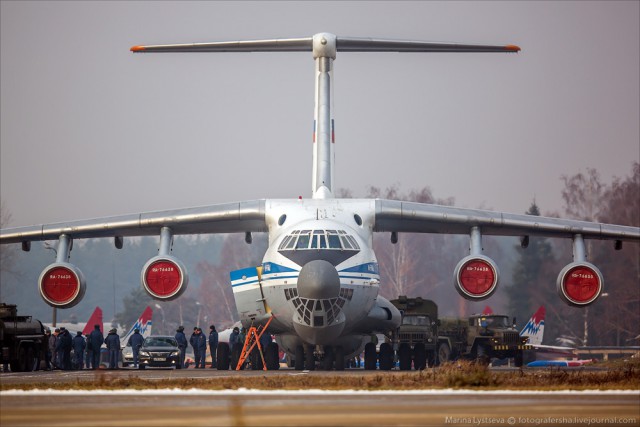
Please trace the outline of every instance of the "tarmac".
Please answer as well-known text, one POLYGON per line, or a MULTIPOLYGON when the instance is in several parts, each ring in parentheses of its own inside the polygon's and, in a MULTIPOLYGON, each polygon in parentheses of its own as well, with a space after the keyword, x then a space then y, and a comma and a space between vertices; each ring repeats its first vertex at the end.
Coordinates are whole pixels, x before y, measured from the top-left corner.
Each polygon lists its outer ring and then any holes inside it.
MULTIPOLYGON (((87 390, 83 391, 61 390, 38 390, 34 391, 6 390, 12 384, 37 383, 50 381, 74 383, 99 377, 114 378, 136 377, 161 380, 168 377, 201 378, 235 375, 263 377, 273 375, 328 375, 323 371, 303 372, 286 369, 275 371, 219 371, 210 369, 162 370, 139 370, 122 369, 111 371, 54 371, 23 373, 1 373, 0 380, 6 391, 0 392, 0 426, 183 426, 488 426, 595 426, 640 426, 640 391, 566 391, 554 392, 446 390, 371 391, 275 390, 230 390, 222 391, 165 389, 155 390, 87 390)), ((330 375, 380 375, 380 371, 351 370, 330 375)))

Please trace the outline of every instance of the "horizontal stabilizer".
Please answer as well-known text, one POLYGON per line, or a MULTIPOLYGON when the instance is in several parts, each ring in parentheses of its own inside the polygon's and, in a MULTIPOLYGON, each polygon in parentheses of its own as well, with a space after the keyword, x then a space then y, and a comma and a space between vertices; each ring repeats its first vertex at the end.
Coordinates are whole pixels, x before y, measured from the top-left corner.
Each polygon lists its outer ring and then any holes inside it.
MULTIPOLYGON (((487 45, 465 44, 434 42, 365 38, 335 37, 336 51, 355 52, 520 52, 520 47, 513 45, 487 45)), ((201 43, 136 46, 129 49, 133 52, 288 52, 313 51, 313 36, 304 38, 273 39, 238 41, 228 41, 201 43)))

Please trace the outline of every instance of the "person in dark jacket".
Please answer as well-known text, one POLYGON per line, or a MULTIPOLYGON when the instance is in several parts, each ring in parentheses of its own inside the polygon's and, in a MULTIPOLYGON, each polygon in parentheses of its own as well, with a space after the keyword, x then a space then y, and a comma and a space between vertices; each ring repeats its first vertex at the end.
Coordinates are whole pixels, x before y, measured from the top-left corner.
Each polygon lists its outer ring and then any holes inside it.
POLYGON ((101 347, 104 342, 104 336, 100 330, 100 326, 96 324, 93 331, 89 335, 90 348, 92 355, 91 369, 95 370, 99 368, 100 364, 100 355, 101 347))
POLYGON ((205 367, 206 352, 207 346, 207 339, 203 332, 201 328, 198 327, 196 337, 196 343, 198 350, 198 355, 199 359, 196 359, 196 368, 204 369, 205 367))
POLYGON ((90 334, 86 334, 85 337, 86 346, 85 351, 85 358, 84 365, 86 369, 91 369, 91 364, 93 356, 92 357, 92 352, 90 348, 90 334))
POLYGON ((49 338, 48 344, 48 348, 51 353, 51 370, 56 369, 58 368, 58 364, 56 350, 57 335, 59 334, 59 329, 56 328, 49 338))
POLYGON ((197 333, 198 327, 194 327, 192 335, 190 337, 189 342, 193 349, 194 353, 195 364, 195 368, 198 368, 198 363, 199 357, 198 350, 197 337, 197 333))
POLYGON ((74 337, 72 342, 74 353, 74 361, 76 369, 83 369, 84 351, 86 347, 86 343, 81 331, 78 331, 76 336, 74 337))
POLYGON ((211 362, 211 368, 213 369, 217 367, 217 355, 218 337, 218 333, 214 325, 210 325, 209 342, 209 347, 212 361, 211 362))
POLYGON ((137 368, 139 367, 138 363, 139 359, 139 351, 143 343, 144 339, 140 333, 139 334, 139 329, 136 328, 131 336, 128 341, 127 345, 132 347, 133 359, 134 367, 137 368))
POLYGON ((52 370, 53 368, 52 362, 53 352, 51 348, 51 341, 52 337, 54 338, 54 350, 55 348, 55 337, 53 337, 50 329, 46 329, 45 334, 46 338, 47 348, 45 354, 45 362, 46 366, 45 370, 52 370))
POLYGON ((231 334, 230 333, 229 342, 229 346, 232 351, 235 345, 238 341, 239 332, 239 328, 238 327, 234 327, 231 334))
POLYGON ((69 332, 66 328, 62 327, 60 329, 60 347, 62 354, 62 366, 64 370, 72 370, 71 356, 71 352, 73 345, 73 339, 69 332))
POLYGON ((118 369, 118 359, 121 348, 120 339, 115 328, 112 328, 107 336, 104 341, 106 345, 109 352, 109 369, 118 369))
POLYGON ((54 332, 55 339, 54 344, 54 357, 53 355, 54 363, 54 369, 63 369, 63 354, 61 338, 62 338, 62 333, 60 329, 56 328, 54 332))
POLYGON ((267 350, 268 345, 272 343, 272 339, 271 335, 268 331, 264 331, 260 337, 259 342, 262 349, 263 355, 267 350))
POLYGON ((184 333, 184 326, 179 326, 176 331, 175 338, 178 344, 178 347, 180 351, 180 359, 181 367, 184 368, 184 365, 186 353, 186 349, 188 345, 186 337, 184 333))

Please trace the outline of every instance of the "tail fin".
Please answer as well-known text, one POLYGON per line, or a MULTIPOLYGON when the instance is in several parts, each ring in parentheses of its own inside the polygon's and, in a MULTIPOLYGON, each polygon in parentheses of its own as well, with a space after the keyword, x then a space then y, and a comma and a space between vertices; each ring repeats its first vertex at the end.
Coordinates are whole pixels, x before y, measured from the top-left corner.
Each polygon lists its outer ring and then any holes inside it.
POLYGON ((152 310, 148 305, 141 315, 126 334, 122 337, 121 342, 121 347, 123 348, 126 346, 130 336, 134 333, 135 329, 138 329, 141 335, 146 338, 151 335, 152 325, 152 310))
POLYGON ((94 311, 87 322, 82 332, 82 335, 87 335, 91 333, 94 329, 94 325, 99 325, 101 333, 104 333, 103 326, 103 314, 102 309, 97 305, 94 311))
POLYGON ((490 315, 494 314, 492 309, 491 307, 487 305, 484 309, 482 313, 484 315, 490 315))
POLYGON ((546 313, 544 306, 540 306, 539 308, 529 320, 520 333, 521 336, 529 336, 529 344, 536 345, 542 344, 543 337, 544 331, 544 321, 546 313))

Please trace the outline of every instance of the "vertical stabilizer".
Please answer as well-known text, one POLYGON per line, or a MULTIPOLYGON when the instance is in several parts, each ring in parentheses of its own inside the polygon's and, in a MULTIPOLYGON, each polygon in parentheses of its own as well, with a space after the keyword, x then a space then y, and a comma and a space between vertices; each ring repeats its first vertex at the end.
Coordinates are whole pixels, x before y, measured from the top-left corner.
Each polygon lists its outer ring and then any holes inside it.
POLYGON ((529 344, 534 345, 541 345, 543 339, 546 310, 543 305, 539 307, 539 308, 529 320, 520 333, 521 336, 529 336, 529 344))
POLYGON ((333 146, 333 122, 331 110, 332 96, 332 69, 336 54, 336 36, 328 33, 320 33, 313 36, 313 55, 315 62, 315 110, 313 156, 313 166, 312 189, 314 199, 333 198, 333 163, 334 159, 333 146))
POLYGON ((130 336, 134 333, 135 329, 138 329, 140 334, 145 338, 151 335, 152 325, 152 310, 148 305, 141 315, 126 334, 121 338, 121 347, 123 348, 126 346, 130 336))
POLYGON ((97 305, 94 311, 87 322, 82 332, 82 335, 86 336, 91 333, 94 329, 94 325, 99 325, 101 333, 104 333, 103 324, 103 314, 102 309, 97 305))

